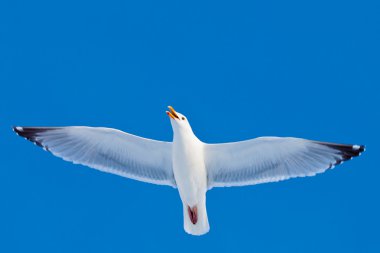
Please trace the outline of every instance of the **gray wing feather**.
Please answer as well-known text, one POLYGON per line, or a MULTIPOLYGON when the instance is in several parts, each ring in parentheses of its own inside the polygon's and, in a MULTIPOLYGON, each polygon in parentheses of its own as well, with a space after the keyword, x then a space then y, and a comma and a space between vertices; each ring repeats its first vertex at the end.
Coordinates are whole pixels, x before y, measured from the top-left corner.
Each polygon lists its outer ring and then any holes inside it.
POLYGON ((152 140, 143 138, 114 129, 97 127, 73 126, 71 127, 14 127, 14 131, 19 135, 33 142, 37 145, 57 156, 67 161, 88 166, 102 171, 141 181, 151 183, 176 187, 172 169, 171 143, 152 140))
POLYGON ((298 138, 262 137, 246 141, 221 144, 206 144, 205 149, 205 162, 208 174, 208 182, 209 188, 216 187, 253 185, 255 184, 278 181, 296 177, 313 176, 337 165, 358 155, 364 151, 364 146, 358 145, 346 145, 313 141, 298 138))

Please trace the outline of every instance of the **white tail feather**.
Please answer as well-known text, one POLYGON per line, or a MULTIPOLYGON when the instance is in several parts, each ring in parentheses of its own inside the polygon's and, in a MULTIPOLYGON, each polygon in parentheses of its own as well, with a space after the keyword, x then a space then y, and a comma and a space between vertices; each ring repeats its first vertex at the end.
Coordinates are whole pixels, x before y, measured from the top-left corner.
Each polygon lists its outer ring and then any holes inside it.
POLYGON ((208 233, 210 228, 209 226, 207 213, 206 206, 206 199, 205 197, 196 205, 197 209, 197 213, 198 217, 196 224, 192 224, 188 211, 188 205, 184 203, 183 204, 184 225, 184 229, 188 234, 195 235, 202 235, 208 233))

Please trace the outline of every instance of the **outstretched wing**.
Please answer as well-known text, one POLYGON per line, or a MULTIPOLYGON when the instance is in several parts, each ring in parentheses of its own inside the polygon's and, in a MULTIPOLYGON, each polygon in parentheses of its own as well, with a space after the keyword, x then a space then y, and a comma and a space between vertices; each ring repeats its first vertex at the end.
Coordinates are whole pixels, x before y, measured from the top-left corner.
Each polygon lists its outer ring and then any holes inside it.
POLYGON ((56 156, 60 157, 67 161, 88 166, 102 171, 145 182, 176 187, 172 166, 171 143, 152 140, 139 137, 115 129, 96 127, 74 126, 70 127, 13 127, 14 131, 19 135, 33 142, 56 156))
POLYGON ((337 165, 358 155, 364 151, 364 146, 356 145, 347 145, 319 142, 296 138, 262 137, 246 141, 221 144, 206 144, 205 149, 205 163, 208 174, 208 184, 209 188, 216 187, 253 185, 255 184, 278 181, 296 177, 313 176, 337 165))

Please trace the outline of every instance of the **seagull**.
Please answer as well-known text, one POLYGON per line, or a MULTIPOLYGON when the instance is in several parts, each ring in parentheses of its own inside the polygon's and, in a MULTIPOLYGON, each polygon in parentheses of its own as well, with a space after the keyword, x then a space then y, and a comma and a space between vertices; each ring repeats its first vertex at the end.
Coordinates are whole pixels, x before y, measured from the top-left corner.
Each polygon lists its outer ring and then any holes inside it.
POLYGON ((25 127, 17 126, 12 129, 19 135, 41 147, 56 156, 74 163, 88 166, 95 169, 144 182, 170 186, 178 189, 183 206, 184 230, 191 235, 204 235, 210 230, 206 208, 206 192, 214 187, 246 186, 270 182, 276 182, 292 178, 316 175, 334 167, 361 154, 365 149, 364 145, 350 145, 316 141, 290 137, 261 137, 244 141, 218 144, 208 144, 201 141, 194 134, 186 116, 176 111, 170 106, 166 113, 170 119, 173 132, 173 142, 167 142, 148 139, 110 128, 81 126, 55 127, 25 127))

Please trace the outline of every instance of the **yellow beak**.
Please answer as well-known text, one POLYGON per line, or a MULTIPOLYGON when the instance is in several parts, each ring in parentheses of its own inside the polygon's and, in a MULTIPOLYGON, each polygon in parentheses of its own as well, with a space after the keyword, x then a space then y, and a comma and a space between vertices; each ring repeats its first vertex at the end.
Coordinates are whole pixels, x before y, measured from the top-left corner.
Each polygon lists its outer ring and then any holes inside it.
POLYGON ((171 118, 175 120, 176 118, 179 119, 179 118, 176 112, 172 106, 168 106, 168 107, 170 111, 166 111, 166 114, 171 118))

